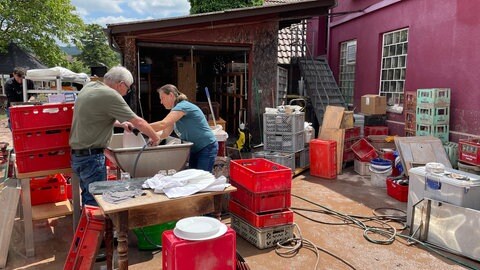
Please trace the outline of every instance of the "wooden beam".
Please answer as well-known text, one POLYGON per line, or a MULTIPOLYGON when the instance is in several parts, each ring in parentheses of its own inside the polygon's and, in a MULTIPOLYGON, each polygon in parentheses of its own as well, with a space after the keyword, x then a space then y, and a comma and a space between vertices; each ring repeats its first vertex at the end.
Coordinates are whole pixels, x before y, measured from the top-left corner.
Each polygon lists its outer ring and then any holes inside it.
POLYGON ((20 194, 20 187, 17 179, 9 179, 5 181, 5 185, 0 191, 0 233, 0 268, 5 268, 7 259, 9 246, 13 228, 14 222, 19 200, 20 194))

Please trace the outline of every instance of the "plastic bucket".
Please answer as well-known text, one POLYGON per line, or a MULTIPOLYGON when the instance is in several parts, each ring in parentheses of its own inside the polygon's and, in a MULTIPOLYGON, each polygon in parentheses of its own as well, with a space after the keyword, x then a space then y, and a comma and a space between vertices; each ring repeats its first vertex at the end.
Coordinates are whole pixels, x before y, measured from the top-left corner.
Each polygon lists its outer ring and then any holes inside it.
POLYGON ((370 166, 369 169, 371 173, 371 182, 373 186, 385 188, 387 187, 386 182, 387 177, 391 175, 392 171, 392 170, 391 166, 390 169, 383 171, 378 171, 374 169, 370 166))
POLYGON ((137 237, 138 241, 138 246, 139 250, 152 250, 159 249, 162 244, 162 234, 165 230, 169 230, 174 229, 177 221, 173 221, 155 225, 138 228, 133 229, 133 231, 137 237))

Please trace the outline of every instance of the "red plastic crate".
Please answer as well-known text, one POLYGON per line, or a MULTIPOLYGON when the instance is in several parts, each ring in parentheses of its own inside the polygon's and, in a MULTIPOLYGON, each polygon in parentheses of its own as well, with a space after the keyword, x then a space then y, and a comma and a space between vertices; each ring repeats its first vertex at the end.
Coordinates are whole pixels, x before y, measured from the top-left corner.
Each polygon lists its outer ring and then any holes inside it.
POLYGON ((266 212, 270 211, 281 210, 291 207, 291 191, 287 190, 261 193, 254 193, 249 191, 244 187, 235 181, 230 179, 230 183, 237 188, 237 191, 231 193, 231 198, 250 210, 256 213, 266 212))
POLYGON ((375 149, 366 139, 362 138, 352 145, 351 148, 357 158, 361 161, 369 161, 379 156, 375 149))
POLYGON ((252 159, 247 159, 231 160, 230 165, 230 178, 244 187, 251 192, 267 192, 291 189, 292 173, 292 169, 262 158, 254 158, 252 159))
POLYGON ((253 226, 258 228, 262 228, 278 226, 288 224, 293 224, 293 211, 287 209, 279 211, 274 211, 258 214, 253 212, 241 205, 236 201, 230 200, 229 203, 229 208, 230 212, 243 219, 253 226))
POLYGON ((326 140, 314 139, 310 141, 310 147, 309 151, 310 159, 310 175, 330 179, 336 178, 337 174, 337 166, 336 145, 337 147, 336 141, 332 140, 326 140))
POLYGON ((73 113, 74 103, 54 103, 56 104, 34 105, 28 105, 14 106, 10 107, 10 116, 12 131, 28 129, 33 129, 54 127, 71 125, 73 117, 73 113))
POLYGON ((366 137, 370 135, 388 135, 388 127, 386 126, 365 126, 364 129, 364 137, 366 137))
POLYGON ((480 165, 480 139, 460 139, 459 142, 459 160, 465 163, 467 163, 473 165, 480 165))
POLYGON ((79 222, 64 266, 64 270, 92 269, 95 262, 95 258, 103 237, 104 226, 105 222, 102 212, 99 207, 85 205, 83 208, 82 215, 79 222))
POLYGON ((31 200, 31 205, 39 205, 41 204, 58 202, 67 200, 66 180, 62 174, 55 174, 55 175, 38 178, 31 178, 30 184, 31 200))
POLYGON ((395 183, 391 177, 387 177, 386 182, 387 189, 387 193, 389 196, 394 198, 402 202, 407 202, 408 200, 408 186, 398 185, 400 184, 395 183))
POLYGON ((358 138, 359 136, 360 138, 361 130, 359 126, 355 126, 355 127, 347 129, 345 129, 345 133, 344 138, 345 141, 358 138))
POLYGON ((49 128, 37 129, 33 129, 14 131, 12 133, 14 148, 16 153, 28 151, 48 149, 59 147, 69 147, 69 143, 70 125, 62 126, 49 128))
POLYGON ((35 172, 37 171, 52 170, 66 168, 71 168, 70 161, 70 147, 63 147, 61 148, 55 148, 44 150, 40 150, 17 153, 16 158, 17 169, 19 173, 35 172))
POLYGON ((354 152, 350 149, 343 152, 343 162, 347 162, 355 160, 355 156, 354 152))
POLYGON ((201 270, 205 269, 216 270, 236 270, 236 232, 229 227, 227 231, 224 235, 213 239, 200 241, 191 241, 182 239, 175 236, 172 230, 167 230, 162 233, 162 270, 201 270))

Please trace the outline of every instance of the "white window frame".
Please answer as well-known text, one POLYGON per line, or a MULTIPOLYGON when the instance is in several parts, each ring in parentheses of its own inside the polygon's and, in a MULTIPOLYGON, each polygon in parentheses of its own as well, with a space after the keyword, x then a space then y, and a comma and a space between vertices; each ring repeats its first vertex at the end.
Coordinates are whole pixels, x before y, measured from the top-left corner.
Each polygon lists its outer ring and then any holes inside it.
POLYGON ((382 53, 380 73, 379 94, 387 97, 387 111, 394 112, 402 113, 405 88, 405 79, 407 62, 408 40, 408 34, 409 28, 403 28, 393 31, 384 33, 382 40, 382 53))
POLYGON ((339 63, 339 87, 342 93, 347 104, 353 106, 354 89, 355 81, 356 57, 357 40, 348 40, 340 43, 339 63))

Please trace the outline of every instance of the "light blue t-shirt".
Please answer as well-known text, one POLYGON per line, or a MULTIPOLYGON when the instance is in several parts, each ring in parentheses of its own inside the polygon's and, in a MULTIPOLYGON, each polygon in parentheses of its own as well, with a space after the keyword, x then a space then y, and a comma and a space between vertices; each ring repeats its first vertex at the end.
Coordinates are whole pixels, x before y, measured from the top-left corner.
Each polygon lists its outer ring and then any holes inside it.
POLYGON ((172 108, 172 111, 181 111, 186 114, 176 122, 174 129, 178 136, 183 140, 191 142, 194 144, 191 149, 191 153, 196 153, 208 145, 215 142, 216 139, 207 121, 205 116, 199 107, 187 101, 181 101, 172 108))

